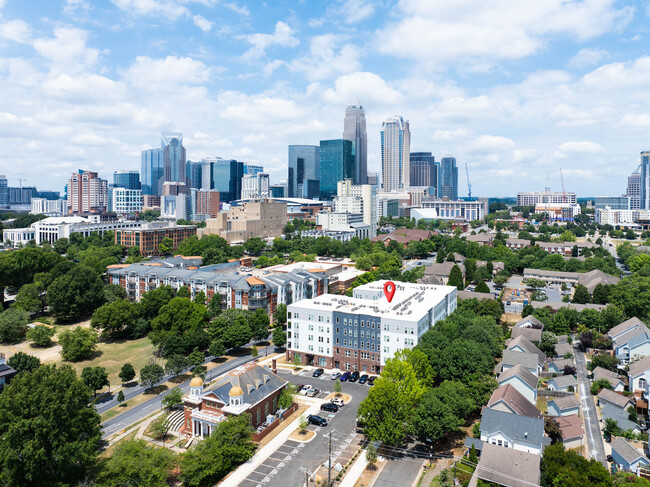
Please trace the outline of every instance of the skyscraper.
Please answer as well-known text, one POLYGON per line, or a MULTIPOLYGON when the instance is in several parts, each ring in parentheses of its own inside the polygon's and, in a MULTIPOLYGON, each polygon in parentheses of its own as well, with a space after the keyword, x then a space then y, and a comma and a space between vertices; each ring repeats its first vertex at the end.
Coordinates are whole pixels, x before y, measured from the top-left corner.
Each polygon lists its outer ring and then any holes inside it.
POLYGON ((202 166, 201 162, 192 161, 188 161, 185 167, 186 183, 189 189, 200 189, 201 187, 202 166))
POLYGON ((241 187, 244 163, 234 160, 215 158, 212 159, 204 159, 202 162, 202 167, 201 188, 205 190, 216 190, 220 193, 219 197, 220 201, 228 203, 241 198, 241 187))
POLYGON ((130 189, 135 190, 141 189, 140 174, 136 171, 129 171, 122 170, 118 171, 115 171, 113 175, 113 187, 130 189))
POLYGON ((182 133, 168 132, 161 133, 161 148, 164 153, 164 181, 176 181, 185 182, 185 174, 186 152, 183 146, 183 137, 182 133))
POLYGON ((304 181, 318 181, 320 178, 320 150, 319 146, 304 145, 290 145, 288 148, 288 186, 287 197, 298 198, 318 198, 320 194, 310 194, 309 188, 314 188, 314 184, 306 183, 304 181))
POLYGON ((367 184, 367 138, 365 112, 364 107, 357 102, 346 107, 346 111, 344 123, 343 139, 353 142, 353 153, 355 160, 355 169, 354 184, 367 184))
POLYGON ((435 164, 435 159, 431 152, 417 152, 413 153, 410 153, 410 187, 425 187, 434 188, 434 191, 429 192, 435 194, 435 188, 437 188, 437 184, 438 176, 437 171, 439 166, 435 164))
POLYGON ((630 197, 630 209, 641 209, 641 165, 639 165, 633 173, 628 177, 628 181, 627 188, 625 196, 630 197))
POLYGON ((160 196, 162 191, 162 184, 164 180, 164 151, 160 149, 149 149, 141 152, 141 182, 143 195, 155 195, 160 196))
POLYGON ((83 170, 79 170, 77 173, 73 173, 67 184, 67 203, 68 213, 72 214, 79 213, 103 213, 107 211, 108 191, 108 184, 106 180, 99 178, 97 173, 83 170))
POLYGON ((381 136, 382 173, 383 189, 386 192, 402 189, 410 186, 410 133, 409 122, 404 120, 401 116, 389 117, 382 125, 381 136))
POLYGON ((650 151, 641 152, 640 177, 640 199, 641 209, 650 209, 650 151))
POLYGON ((8 181, 5 175, 0 175, 0 208, 9 208, 9 198, 8 181))
POLYGON ((264 167, 255 162, 244 162, 244 167, 243 165, 245 175, 253 175, 264 172, 264 167))
POLYGON ((438 188, 439 188, 438 197, 443 198, 445 197, 451 200, 458 200, 458 170, 456 166, 456 161, 455 157, 451 156, 449 157, 442 157, 440 165, 439 181, 438 188))
POLYGON ((337 193, 337 183, 345 179, 353 179, 356 172, 354 165, 354 157, 352 151, 352 142, 344 139, 335 139, 333 140, 324 140, 320 141, 320 167, 321 171, 320 186, 320 195, 322 199, 331 200, 337 193))
POLYGON ((270 184, 270 179, 268 174, 264 173, 257 173, 255 174, 245 174, 242 179, 241 199, 267 198, 271 196, 269 188, 270 184))

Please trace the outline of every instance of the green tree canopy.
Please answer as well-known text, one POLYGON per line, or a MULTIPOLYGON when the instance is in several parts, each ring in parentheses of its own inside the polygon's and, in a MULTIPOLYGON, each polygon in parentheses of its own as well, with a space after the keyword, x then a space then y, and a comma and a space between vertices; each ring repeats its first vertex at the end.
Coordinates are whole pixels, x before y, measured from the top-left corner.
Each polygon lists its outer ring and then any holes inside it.
POLYGON ((105 368, 100 366, 96 366, 92 367, 84 367, 82 371, 81 378, 84 384, 96 395, 96 391, 104 387, 109 385, 108 375, 105 368))
POLYGON ((612 485, 612 481, 608 471, 601 463, 594 459, 588 460, 572 450, 565 450, 562 444, 556 444, 550 446, 545 449, 541 464, 541 485, 544 487, 574 487, 593 486, 606 487, 612 485))
POLYGON ((104 302, 104 285, 101 279, 92 269, 80 264, 76 266, 66 274, 54 280, 47 290, 47 301, 51 308, 54 316, 59 320, 67 322, 89 315, 104 302))
POLYGON ((127 383, 134 379, 135 375, 135 371, 133 367, 130 363, 125 363, 122 367, 119 374, 119 377, 122 382, 123 383, 127 383))
POLYGON ((151 388, 164 377, 164 371, 162 367, 157 364, 153 363, 145 366, 140 370, 140 382, 147 388, 151 388))
POLYGON ((91 321, 92 328, 100 329, 103 338, 114 339, 125 338, 132 335, 135 330, 137 321, 139 317, 138 308, 125 299, 121 299, 103 305, 94 311, 91 321))
POLYGON ((29 329, 26 336, 27 340, 31 342, 36 346, 41 347, 46 347, 52 345, 52 339, 56 333, 55 329, 48 326, 42 325, 37 325, 29 329))
POLYGON ((45 289, 42 282, 33 282, 35 283, 26 284, 21 287, 14 303, 14 306, 27 312, 35 314, 42 312, 45 306, 45 289))
POLYGON ((583 285, 577 285, 574 290, 573 303, 584 304, 591 302, 591 296, 587 288, 583 285))
POLYGON ((451 269, 448 280, 447 285, 456 287, 460 290, 464 289, 465 285, 464 284, 462 273, 458 265, 454 265, 451 269))
POLYGON ((142 317, 148 320, 151 320, 157 317, 162 307, 168 303, 173 299, 175 294, 173 288, 170 286, 164 285, 148 291, 143 294, 139 303, 142 317))
POLYGON ((14 368, 18 372, 31 372, 37 368, 41 365, 40 359, 34 356, 27 354, 23 352, 18 352, 10 357, 7 363, 10 367, 14 368))
POLYGON ((78 326, 72 329, 69 329, 59 333, 58 341, 62 348, 61 354, 65 361, 77 361, 91 357, 96 350, 96 346, 98 338, 96 331, 78 326))
POLYGON ((15 308, 10 308, 1 313, 0 314, 0 342, 9 343, 19 342, 25 339, 28 329, 27 325, 29 322, 29 313, 21 309, 15 308))

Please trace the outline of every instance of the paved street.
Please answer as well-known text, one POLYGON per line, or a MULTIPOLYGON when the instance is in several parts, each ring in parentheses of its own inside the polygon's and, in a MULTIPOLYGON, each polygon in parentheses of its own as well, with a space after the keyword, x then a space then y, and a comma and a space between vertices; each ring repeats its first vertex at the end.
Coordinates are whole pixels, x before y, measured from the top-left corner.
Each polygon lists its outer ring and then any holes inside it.
POLYGON ((593 397, 590 392, 590 384, 587 375, 586 361, 583 353, 580 349, 576 347, 575 352, 579 386, 581 399, 580 400, 584 418, 588 441, 588 448, 590 457, 597 460, 607 467, 606 457, 596 409, 593 397))
POLYGON ((408 453, 389 459, 374 484, 375 487, 393 487, 398 486, 410 487, 415 481, 422 465, 423 461, 421 457, 417 457, 409 453, 408 453))

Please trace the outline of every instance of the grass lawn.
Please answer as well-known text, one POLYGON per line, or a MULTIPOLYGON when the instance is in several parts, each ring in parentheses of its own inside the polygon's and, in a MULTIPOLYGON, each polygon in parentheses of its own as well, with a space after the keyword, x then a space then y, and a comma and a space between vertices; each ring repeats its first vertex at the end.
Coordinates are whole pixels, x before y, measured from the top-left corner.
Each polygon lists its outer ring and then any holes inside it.
POLYGON ((538 396, 536 406, 542 413, 547 413, 547 404, 548 398, 542 396, 538 396))

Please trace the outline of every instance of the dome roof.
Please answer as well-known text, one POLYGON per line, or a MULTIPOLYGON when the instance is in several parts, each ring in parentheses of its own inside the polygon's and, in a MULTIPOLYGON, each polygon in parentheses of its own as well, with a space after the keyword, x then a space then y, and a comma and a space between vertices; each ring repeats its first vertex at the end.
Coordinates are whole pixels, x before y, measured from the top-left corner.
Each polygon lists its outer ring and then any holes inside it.
POLYGON ((237 385, 236 385, 232 387, 229 392, 229 396, 234 397, 243 396, 244 394, 243 390, 237 385))
POLYGON ((191 380, 190 385, 190 387, 202 387, 204 384, 203 380, 199 377, 195 377, 191 380))

